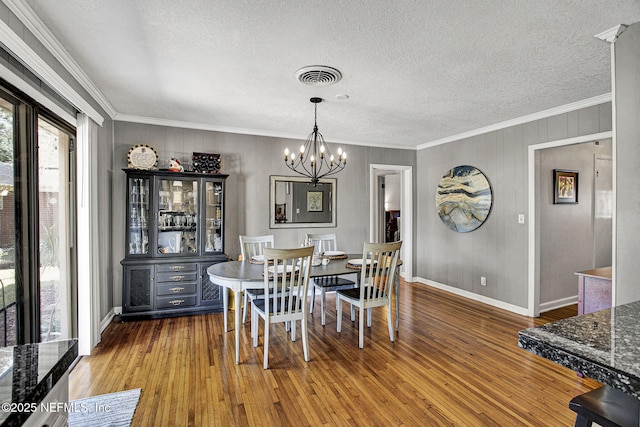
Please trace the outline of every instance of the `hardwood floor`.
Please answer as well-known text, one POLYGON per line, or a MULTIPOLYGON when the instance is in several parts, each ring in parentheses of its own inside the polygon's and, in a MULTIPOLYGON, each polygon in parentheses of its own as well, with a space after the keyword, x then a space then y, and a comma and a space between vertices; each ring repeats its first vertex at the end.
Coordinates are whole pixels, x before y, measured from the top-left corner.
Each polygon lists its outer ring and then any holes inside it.
MULTIPOLYGON (((402 282, 400 331, 394 343, 389 342, 385 310, 374 310, 372 328, 365 331, 365 349, 358 349, 357 323, 349 322, 348 307, 344 307, 343 332, 335 332, 335 310, 327 310, 327 326, 321 326, 319 309, 310 320, 310 362, 304 362, 299 327, 297 342, 287 340, 282 324, 271 330, 269 370, 262 370, 262 337, 257 348, 252 347, 248 322, 241 332, 241 365, 234 364, 234 332, 222 333, 222 314, 216 314, 123 323, 115 320, 105 331, 92 356, 82 358, 70 374, 70 399, 141 387, 142 391, 133 426, 323 425, 498 426, 573 426, 574 413, 567 408, 570 398, 600 386, 596 381, 578 377, 574 372, 518 348, 516 335, 519 330, 577 313, 577 309, 563 309, 533 320, 419 284, 402 282)), ((335 307, 333 294, 328 295, 328 307, 335 307)))

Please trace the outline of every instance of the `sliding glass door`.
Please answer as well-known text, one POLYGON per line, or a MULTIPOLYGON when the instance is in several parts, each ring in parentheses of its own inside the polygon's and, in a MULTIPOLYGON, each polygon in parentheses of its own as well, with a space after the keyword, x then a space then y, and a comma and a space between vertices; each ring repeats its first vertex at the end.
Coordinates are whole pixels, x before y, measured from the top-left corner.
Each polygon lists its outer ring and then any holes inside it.
POLYGON ((64 339, 77 336, 75 323, 77 308, 75 233, 75 163, 73 155, 74 129, 22 95, 0 89, 0 346, 64 339))
POLYGON ((38 158, 39 190, 38 195, 39 219, 39 274, 40 338, 42 342, 57 339, 67 339, 73 337, 71 322, 72 315, 73 277, 72 273, 74 242, 71 208, 75 199, 70 193, 72 189, 70 175, 70 147, 71 135, 39 116, 38 121, 38 158))
POLYGON ((15 257, 16 252, 15 241, 15 220, 14 205, 15 201, 14 184, 14 152, 13 148, 14 142, 14 120, 15 108, 13 104, 0 96, 0 346, 7 346, 16 344, 16 280, 15 257))

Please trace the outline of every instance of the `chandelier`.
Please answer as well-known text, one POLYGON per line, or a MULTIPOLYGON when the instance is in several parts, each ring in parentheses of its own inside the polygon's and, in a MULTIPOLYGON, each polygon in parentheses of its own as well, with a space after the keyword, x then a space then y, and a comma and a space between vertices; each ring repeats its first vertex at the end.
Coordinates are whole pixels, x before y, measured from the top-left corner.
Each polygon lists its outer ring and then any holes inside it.
POLYGON ((313 130, 306 140, 305 144, 301 146, 298 156, 285 147, 284 155, 284 159, 287 166, 293 171, 311 179, 311 183, 316 186, 320 179, 327 176, 335 174, 343 170, 346 165, 347 157, 346 153, 339 147, 337 153, 337 158, 332 154, 317 126, 317 104, 323 101, 322 98, 313 97, 309 100, 314 104, 314 126, 313 130))

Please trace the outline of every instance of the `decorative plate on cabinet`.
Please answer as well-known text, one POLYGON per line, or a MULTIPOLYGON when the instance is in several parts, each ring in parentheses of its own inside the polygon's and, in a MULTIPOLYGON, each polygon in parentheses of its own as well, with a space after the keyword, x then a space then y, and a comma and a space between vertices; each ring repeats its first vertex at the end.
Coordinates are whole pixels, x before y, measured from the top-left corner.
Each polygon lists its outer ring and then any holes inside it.
POLYGON ((158 160, 158 154, 154 148, 145 144, 139 144, 130 148, 128 155, 128 167, 138 169, 153 169, 157 166, 158 160))

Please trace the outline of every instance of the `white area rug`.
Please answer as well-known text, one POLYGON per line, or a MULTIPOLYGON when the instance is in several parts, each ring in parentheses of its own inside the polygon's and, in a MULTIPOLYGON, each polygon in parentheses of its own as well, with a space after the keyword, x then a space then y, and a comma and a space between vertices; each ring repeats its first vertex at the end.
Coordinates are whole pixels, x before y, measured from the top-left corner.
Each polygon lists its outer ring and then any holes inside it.
POLYGON ((140 397, 141 388, 96 396, 70 401, 68 427, 105 427, 109 426, 120 427, 126 427, 130 426, 132 419, 140 397))

